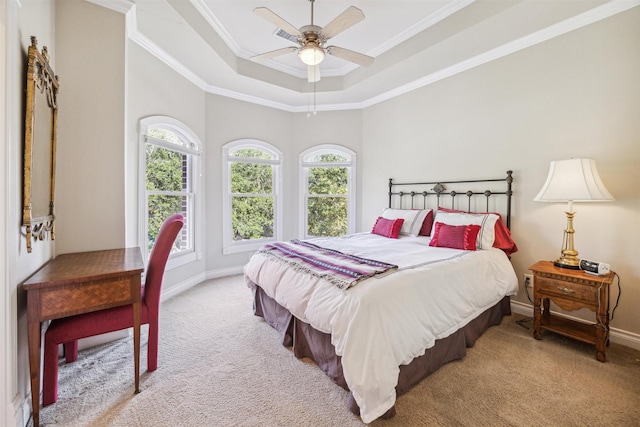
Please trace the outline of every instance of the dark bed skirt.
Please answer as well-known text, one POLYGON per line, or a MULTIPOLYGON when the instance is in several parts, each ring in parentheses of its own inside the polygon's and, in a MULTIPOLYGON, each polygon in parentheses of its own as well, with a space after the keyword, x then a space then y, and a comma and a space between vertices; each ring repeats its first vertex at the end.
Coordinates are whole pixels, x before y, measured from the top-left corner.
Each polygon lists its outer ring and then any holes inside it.
MULTIPOLYGON (((341 357, 336 355, 330 335, 319 331, 294 317, 289 311, 267 295, 259 286, 254 286, 254 314, 261 317, 281 334, 283 346, 291 347, 296 357, 301 358, 306 357, 312 360, 337 384, 345 389, 349 390, 343 375, 341 357)), ((502 317, 511 314, 510 297, 506 296, 494 306, 488 309, 464 327, 447 337, 436 341, 433 347, 426 350, 424 355, 417 357, 408 365, 401 365, 396 393, 398 397, 440 367, 451 361, 463 358, 466 354, 466 349, 472 347, 477 339, 491 326, 500 324, 502 317)), ((359 415, 359 408, 350 393, 348 407, 354 413, 359 415)), ((382 418, 387 418, 395 415, 395 408, 391 408, 382 418)))

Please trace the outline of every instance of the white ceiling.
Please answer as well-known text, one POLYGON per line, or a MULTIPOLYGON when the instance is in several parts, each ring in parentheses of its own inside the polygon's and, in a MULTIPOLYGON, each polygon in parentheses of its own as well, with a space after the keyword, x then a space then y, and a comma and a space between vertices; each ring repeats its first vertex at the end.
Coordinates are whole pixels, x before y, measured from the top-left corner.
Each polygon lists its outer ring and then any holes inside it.
MULTIPOLYGON (((365 19, 331 39, 328 43, 372 56, 376 59, 371 67, 362 67, 329 55, 320 65, 322 80, 315 85, 317 110, 362 108, 390 98, 529 47, 639 5, 640 0, 466 0, 316 0, 314 4, 314 24, 323 27, 352 4, 363 11, 365 19)), ((293 52, 260 64, 249 60, 252 55, 296 45, 275 34, 276 26, 252 12, 255 7, 267 7, 297 28, 310 24, 310 0, 88 0, 127 13, 127 28, 129 37, 197 85, 206 91, 290 111, 306 111, 313 102, 314 85, 307 82, 305 67, 293 52)))

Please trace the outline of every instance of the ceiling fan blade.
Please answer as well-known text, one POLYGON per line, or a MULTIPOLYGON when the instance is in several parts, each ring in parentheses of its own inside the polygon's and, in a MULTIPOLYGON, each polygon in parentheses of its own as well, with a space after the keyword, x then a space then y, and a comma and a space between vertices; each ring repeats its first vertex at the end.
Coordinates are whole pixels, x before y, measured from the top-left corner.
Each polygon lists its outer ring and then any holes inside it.
POLYGON ((308 76, 308 82, 312 83, 316 82, 320 80, 320 69, 319 65, 311 66, 313 65, 309 65, 307 66, 308 76))
POLYGON ((353 51, 343 48, 335 46, 328 46, 326 49, 327 53, 342 59, 364 66, 369 66, 373 64, 374 58, 370 56, 353 51))
POLYGON ((254 14, 255 13, 288 33, 297 37, 301 37, 302 35, 298 29, 275 13, 269 9, 265 7, 258 7, 253 10, 254 14))
POLYGON ((281 37, 294 43, 299 43, 298 38, 295 36, 288 33, 284 30, 280 28, 276 31, 275 35, 281 37))
POLYGON ((321 36, 327 39, 333 37, 361 21, 365 19, 364 13, 359 9, 353 6, 352 5, 326 25, 320 32, 321 36))
POLYGON ((295 52, 299 48, 293 47, 287 47, 268 52, 253 56, 249 58, 252 61, 258 62, 264 60, 269 59, 289 53, 295 52))

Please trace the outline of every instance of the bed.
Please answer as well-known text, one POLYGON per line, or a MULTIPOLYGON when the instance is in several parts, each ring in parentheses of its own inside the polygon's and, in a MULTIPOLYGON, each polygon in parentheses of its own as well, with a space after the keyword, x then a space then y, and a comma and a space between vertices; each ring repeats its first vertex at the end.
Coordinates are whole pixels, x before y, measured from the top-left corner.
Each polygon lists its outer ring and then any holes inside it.
POLYGON ((465 356, 467 350, 489 327, 500 323, 503 316, 510 314, 510 297, 517 292, 517 280, 509 256, 518 249, 510 237, 512 185, 512 174, 509 170, 505 178, 482 180, 397 183, 390 179, 388 186, 389 204, 377 219, 371 231, 338 238, 319 238, 267 244, 254 254, 244 269, 245 281, 254 294, 254 313, 280 332, 283 346, 291 346, 296 358, 309 357, 338 385, 350 391, 348 407, 366 423, 395 415, 395 399, 442 365, 465 356))

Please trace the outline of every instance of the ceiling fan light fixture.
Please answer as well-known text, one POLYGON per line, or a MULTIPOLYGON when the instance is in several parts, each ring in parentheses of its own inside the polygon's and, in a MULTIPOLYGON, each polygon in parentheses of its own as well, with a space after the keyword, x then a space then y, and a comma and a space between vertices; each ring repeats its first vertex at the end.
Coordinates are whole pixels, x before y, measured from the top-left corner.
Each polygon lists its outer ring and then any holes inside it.
POLYGON ((296 52, 301 62, 307 65, 307 75, 309 83, 314 83, 320 80, 319 65, 328 54, 359 65, 368 66, 373 63, 374 58, 357 52, 335 46, 324 47, 328 40, 336 36, 365 18, 364 13, 355 6, 351 6, 327 24, 324 28, 314 24, 314 0, 308 0, 311 4, 311 17, 310 24, 297 28, 266 7, 256 7, 253 12, 279 28, 277 35, 297 44, 299 46, 279 49, 250 57, 253 62, 273 58, 291 52, 296 52))
POLYGON ((313 44, 309 44, 299 49, 298 55, 301 61, 307 65, 313 66, 317 65, 322 62, 325 56, 324 50, 320 47, 313 44))

